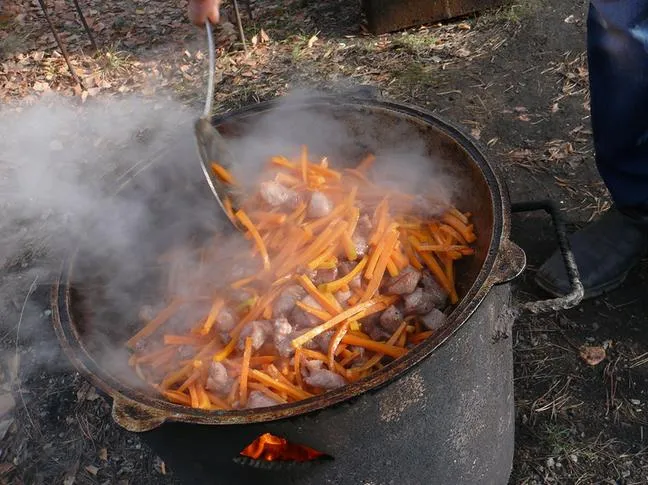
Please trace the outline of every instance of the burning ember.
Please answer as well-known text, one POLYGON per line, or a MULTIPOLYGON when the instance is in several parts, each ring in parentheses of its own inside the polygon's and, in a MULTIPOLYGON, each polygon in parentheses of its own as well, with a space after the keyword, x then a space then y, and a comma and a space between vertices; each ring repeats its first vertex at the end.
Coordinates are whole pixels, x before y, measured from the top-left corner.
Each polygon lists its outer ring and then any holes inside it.
POLYGON ((264 433, 242 451, 240 455, 255 459, 269 461, 293 461, 302 462, 314 460, 325 455, 325 454, 308 447, 296 444, 290 443, 285 439, 268 433, 264 433))

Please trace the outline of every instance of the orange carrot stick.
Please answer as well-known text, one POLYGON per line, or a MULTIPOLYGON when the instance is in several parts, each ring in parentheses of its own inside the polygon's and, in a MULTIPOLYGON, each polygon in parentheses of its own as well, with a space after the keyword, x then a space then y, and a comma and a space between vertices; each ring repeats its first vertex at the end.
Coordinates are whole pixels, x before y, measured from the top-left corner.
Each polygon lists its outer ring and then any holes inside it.
POLYGON ((136 345, 138 341, 151 335, 152 334, 175 314, 182 304, 180 300, 175 299, 153 319, 146 324, 145 326, 126 342, 126 347, 132 348, 136 345))
POLYGON ((292 340, 291 344, 295 348, 299 348, 304 344, 322 333, 334 327, 338 324, 375 305, 379 301, 371 300, 370 301, 364 302, 350 308, 338 314, 331 319, 324 323, 311 329, 298 337, 292 340))
POLYGON ((321 290, 325 292, 332 293, 336 292, 344 286, 349 284, 357 275, 361 273, 368 260, 366 255, 349 273, 341 278, 325 284, 321 285, 321 290))
POLYGON ((362 338, 351 334, 347 334, 342 338, 342 342, 351 345, 355 345, 396 358, 400 357, 408 352, 406 349, 400 348, 393 345, 386 344, 369 339, 362 338))
POLYGON ((217 298, 212 305, 212 306, 203 326, 200 331, 200 335, 207 335, 210 331, 216 321, 217 318, 225 303, 222 298, 217 298))
POLYGON ((348 330, 349 326, 349 321, 342 323, 335 332, 330 340, 328 352, 328 364, 330 369, 334 369, 335 365, 335 357, 336 351, 343 338, 346 334, 348 330))
POLYGON ((306 399, 313 396, 312 394, 307 392, 292 385, 288 385, 284 383, 280 382, 261 371, 254 369, 250 369, 250 377, 267 386, 284 392, 295 399, 306 399))
POLYGON ((361 172, 365 172, 372 166, 376 159, 376 157, 372 154, 367 154, 361 161, 356 168, 357 171, 361 172))
POLYGON ((217 163, 212 162, 211 166, 212 170, 216 175, 218 177, 223 181, 229 184, 233 185, 237 184, 236 180, 232 175, 229 170, 217 163))
POLYGON ((245 407, 247 400, 247 392, 248 378, 250 367, 250 362, 252 351, 252 338, 248 336, 245 340, 245 347, 244 349, 242 365, 239 383, 239 390, 240 396, 239 401, 242 407, 245 407))
POLYGON ((264 266, 264 269, 269 270, 270 268, 270 263, 268 253, 264 243, 256 228, 245 212, 243 210, 239 210, 236 214, 236 216, 243 225, 248 231, 253 238, 262 257, 264 266))

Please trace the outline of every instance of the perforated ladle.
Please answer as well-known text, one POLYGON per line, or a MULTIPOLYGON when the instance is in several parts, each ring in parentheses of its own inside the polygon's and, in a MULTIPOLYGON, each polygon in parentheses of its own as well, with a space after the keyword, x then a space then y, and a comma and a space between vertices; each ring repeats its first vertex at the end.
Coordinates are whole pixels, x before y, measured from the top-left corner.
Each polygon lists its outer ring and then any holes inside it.
POLYGON ((232 167, 236 165, 236 160, 227 142, 212 124, 211 117, 214 93, 215 50, 211 23, 207 19, 206 27, 209 57, 209 67, 207 93, 203 115, 195 122, 194 131, 202 170, 210 187, 222 210, 235 227, 239 228, 235 220, 231 219, 229 214, 225 207, 225 202, 228 198, 235 213, 239 206, 240 195, 234 186, 224 182, 217 176, 212 167, 212 163, 217 163, 226 169, 231 171, 232 167))

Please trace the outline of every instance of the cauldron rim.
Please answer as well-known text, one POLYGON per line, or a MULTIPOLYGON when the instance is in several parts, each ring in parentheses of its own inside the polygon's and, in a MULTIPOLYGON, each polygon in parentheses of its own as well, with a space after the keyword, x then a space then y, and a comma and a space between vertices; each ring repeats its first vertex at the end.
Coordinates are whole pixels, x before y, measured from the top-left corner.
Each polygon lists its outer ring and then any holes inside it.
MULTIPOLYGON (((181 406, 147 394, 138 389, 128 387, 100 368, 84 347, 75 328, 70 305, 70 289, 67 280, 74 256, 63 263, 58 281, 53 285, 51 296, 53 326, 64 351, 80 373, 113 399, 113 418, 126 429, 138 432, 150 430, 167 421, 214 425, 238 424, 267 422, 296 416, 321 410, 337 404, 350 401, 364 393, 375 390, 402 376, 416 367, 459 330, 477 308, 494 285, 508 281, 518 275, 522 268, 511 260, 512 243, 508 240, 510 229, 510 203, 507 191, 497 172, 487 159, 481 147, 460 128, 448 120, 417 107, 385 100, 346 97, 318 96, 299 101, 301 106, 312 108, 323 102, 328 107, 384 110, 431 125, 443 132, 464 149, 481 171, 491 195, 493 220, 489 249, 481 269, 469 290, 448 317, 449 323, 436 335, 423 342, 403 356, 368 377, 337 390, 305 400, 264 409, 250 410, 208 411, 181 406)), ((270 111, 278 106, 280 98, 249 106, 213 119, 215 125, 270 111)))

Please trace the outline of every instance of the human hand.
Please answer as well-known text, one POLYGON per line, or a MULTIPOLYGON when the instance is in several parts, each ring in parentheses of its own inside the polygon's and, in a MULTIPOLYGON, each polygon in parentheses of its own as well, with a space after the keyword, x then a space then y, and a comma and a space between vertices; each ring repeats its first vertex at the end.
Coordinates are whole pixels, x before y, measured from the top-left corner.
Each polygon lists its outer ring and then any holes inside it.
POLYGON ((221 0, 189 0, 188 9, 188 15, 191 22, 198 26, 203 26, 208 19, 213 24, 217 24, 220 18, 219 11, 221 0))

